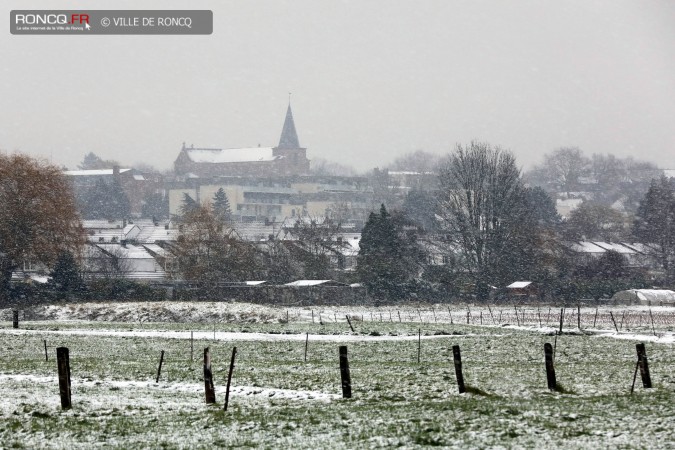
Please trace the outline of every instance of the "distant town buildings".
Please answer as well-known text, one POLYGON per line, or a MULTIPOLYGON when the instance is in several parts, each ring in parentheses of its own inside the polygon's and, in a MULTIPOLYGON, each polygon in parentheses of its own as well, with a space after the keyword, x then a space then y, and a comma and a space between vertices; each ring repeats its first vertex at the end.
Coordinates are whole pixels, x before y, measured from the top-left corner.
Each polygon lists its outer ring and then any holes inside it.
POLYGON ((306 148, 300 146, 291 108, 289 103, 278 145, 274 147, 261 147, 229 149, 188 147, 184 145, 175 162, 176 179, 166 185, 168 193, 169 211, 172 216, 179 215, 186 195, 202 205, 212 203, 215 193, 222 188, 226 194, 231 207, 233 221, 266 221, 273 222, 300 216, 325 217, 362 224, 372 206, 372 190, 365 177, 318 176, 310 174, 310 161, 307 157, 306 148))

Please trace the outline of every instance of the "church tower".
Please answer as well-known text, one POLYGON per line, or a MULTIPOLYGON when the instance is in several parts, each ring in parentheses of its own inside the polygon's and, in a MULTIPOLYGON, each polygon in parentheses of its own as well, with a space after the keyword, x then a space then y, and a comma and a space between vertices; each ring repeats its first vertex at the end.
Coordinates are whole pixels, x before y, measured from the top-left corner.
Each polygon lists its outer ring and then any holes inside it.
POLYGON ((283 172, 288 175, 305 175, 309 173, 309 161, 306 155, 306 148, 301 147, 299 141, 293 117, 291 106, 289 101, 285 119, 282 130, 278 146, 273 149, 274 156, 277 156, 281 158, 280 164, 283 168, 283 172))

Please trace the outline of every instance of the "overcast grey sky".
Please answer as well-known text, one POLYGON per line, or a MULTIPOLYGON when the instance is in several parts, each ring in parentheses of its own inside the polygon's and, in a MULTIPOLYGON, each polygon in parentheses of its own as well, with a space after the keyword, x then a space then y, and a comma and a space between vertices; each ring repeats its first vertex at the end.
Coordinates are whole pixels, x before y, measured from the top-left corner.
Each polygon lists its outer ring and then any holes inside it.
POLYGON ((144 162, 162 169, 171 168, 183 141, 196 146, 239 147, 277 145, 290 91, 298 135, 310 158, 322 157, 364 169, 386 165, 397 156, 419 149, 445 154, 455 143, 479 139, 511 149, 525 168, 539 161, 542 154, 562 146, 578 146, 587 154, 607 152, 651 160, 666 168, 675 168, 675 2, 668 0, 570 0, 566 1, 514 0, 338 1, 334 0, 140 1, 96 1, 96 9, 212 9, 215 29, 211 36, 14 36, 9 34, 10 9, 91 9, 91 1, 44 1, 4 0, 0 40, 0 150, 26 152, 74 168, 87 151, 128 164, 144 162))

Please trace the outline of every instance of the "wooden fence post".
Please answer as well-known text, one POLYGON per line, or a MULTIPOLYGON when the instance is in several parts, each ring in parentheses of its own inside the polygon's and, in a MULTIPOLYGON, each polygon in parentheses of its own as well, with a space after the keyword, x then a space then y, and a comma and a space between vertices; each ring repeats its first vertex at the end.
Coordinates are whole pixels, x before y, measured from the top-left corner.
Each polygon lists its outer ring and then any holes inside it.
POLYGON ((460 394, 466 392, 462 370, 462 365, 460 349, 459 345, 453 345, 453 354, 454 364, 457 382, 458 388, 460 394))
POLYGON ((491 319, 492 323, 495 324, 495 320, 490 306, 488 303, 487 305, 491 319))
POLYGON ((399 322, 402 322, 401 315, 400 316, 400 311, 397 310, 398 318, 399 318, 399 322))
POLYGON ((598 315, 598 307, 596 307, 596 310, 594 318, 593 327, 594 328, 596 327, 596 323, 598 315))
POLYGON ((581 326, 580 305, 578 305, 577 310, 577 315, 578 329, 581 330, 581 326))
POLYGON ((655 336, 657 335, 655 330, 654 321, 651 309, 650 307, 649 312, 649 313, 651 321, 654 337, 655 336))
POLYGON ((640 372, 644 388, 652 388, 652 384, 649 370, 647 358, 646 351, 644 343, 639 343, 635 345, 638 357, 638 363, 640 368, 640 372))
POLYGON ((610 316, 613 323, 615 327, 616 332, 618 333, 619 331, 618 327, 614 318, 612 311, 610 311, 610 316))
POLYGON ((346 314, 346 318, 347 320, 349 325, 352 332, 356 332, 355 331, 352 325, 351 321, 348 314, 347 316, 346 314))
POLYGON ((216 402, 215 393, 213 382, 213 378, 212 374, 210 352, 209 347, 205 347, 204 352, 203 369, 205 388, 205 398, 206 404, 212 404, 216 402))
POLYGON ((545 357, 545 363, 547 378, 547 384, 549 390, 556 390, 557 385, 556 382, 555 372, 553 358, 553 349, 550 343, 545 343, 544 347, 545 357))
POLYGON ((158 383, 160 378, 162 366, 163 364, 164 354, 164 350, 161 350, 160 357, 160 359, 158 367, 156 379, 156 383, 158 383))
POLYGON ((226 388, 226 394, 224 406, 224 411, 227 411, 228 406, 229 402, 229 396, 233 371, 234 367, 236 352, 237 351, 236 347, 233 347, 233 348, 229 370, 227 383, 226 388))
POLYGON ((347 346, 339 346, 339 357, 343 398, 352 398, 351 383, 350 373, 347 350, 347 346))
POLYGON ((13 310, 13 327, 14 329, 18 329, 19 327, 19 311, 17 310, 13 310))
POLYGON ((561 308, 560 319, 559 328, 559 332, 558 334, 562 335, 563 326, 564 316, 564 308, 561 308))
POLYGON ((308 333, 306 333, 306 339, 304 353, 304 359, 305 363, 307 361, 308 343, 308 333))
POLYGON ((45 358, 45 362, 46 360, 48 363, 48 358, 47 343, 46 339, 42 341, 44 341, 45 358))
POLYGON ((59 347, 56 349, 57 355, 57 363, 59 383, 59 389, 62 409, 67 409, 72 407, 71 398, 71 382, 70 377, 69 354, 69 349, 65 347, 59 347))
POLYGON ((418 364, 420 363, 421 359, 421 329, 422 328, 418 329, 418 351, 417 360, 418 364))
POLYGON ((518 306, 514 305, 514 309, 517 322, 517 325, 520 326, 520 319, 518 313, 517 307, 518 306))

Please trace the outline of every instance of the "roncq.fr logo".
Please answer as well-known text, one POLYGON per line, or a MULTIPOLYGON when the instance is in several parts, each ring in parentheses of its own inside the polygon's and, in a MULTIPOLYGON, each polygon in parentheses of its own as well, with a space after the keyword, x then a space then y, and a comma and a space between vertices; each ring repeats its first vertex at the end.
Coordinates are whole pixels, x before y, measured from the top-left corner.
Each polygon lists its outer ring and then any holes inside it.
POLYGON ((82 24, 89 25, 89 14, 70 14, 70 17, 66 14, 38 14, 32 13, 30 14, 16 14, 15 19, 15 24, 36 25, 55 25, 82 24))

